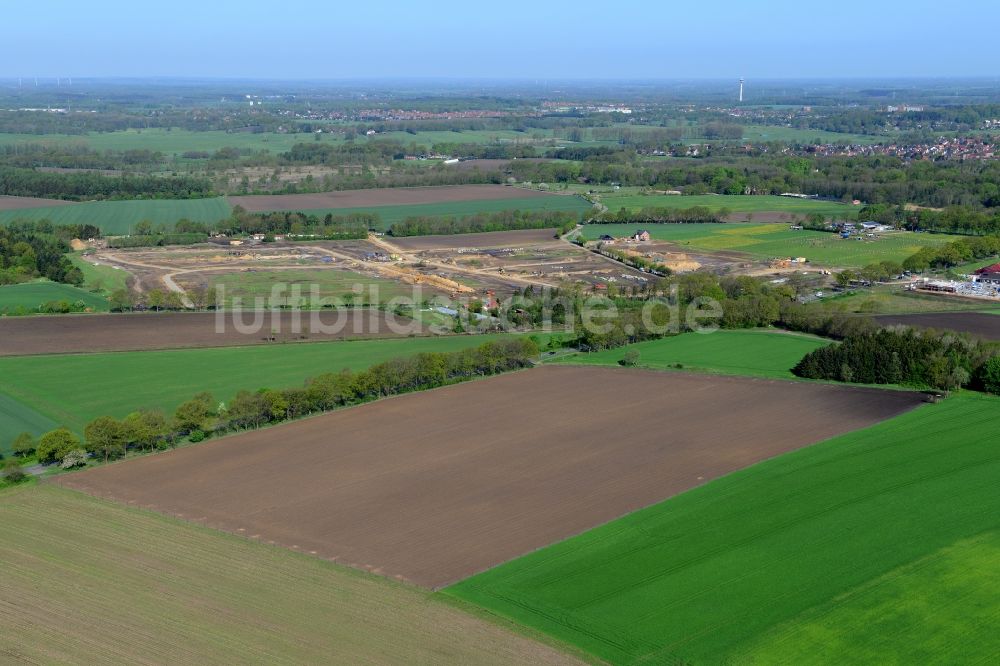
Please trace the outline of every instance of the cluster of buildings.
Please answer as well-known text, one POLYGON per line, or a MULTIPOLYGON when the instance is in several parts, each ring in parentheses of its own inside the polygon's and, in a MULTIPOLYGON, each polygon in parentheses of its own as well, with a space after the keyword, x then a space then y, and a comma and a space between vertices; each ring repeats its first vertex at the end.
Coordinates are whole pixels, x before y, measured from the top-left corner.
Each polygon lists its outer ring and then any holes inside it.
POLYGON ((963 137, 955 138, 942 138, 932 143, 906 144, 889 143, 866 145, 856 144, 846 145, 827 144, 810 147, 809 152, 825 156, 892 156, 910 160, 934 159, 992 159, 1000 156, 1000 151, 992 138, 963 137))
POLYGON ((911 289, 951 294, 962 296, 995 299, 1000 298, 1000 262, 976 270, 967 277, 971 278, 963 281, 945 280, 923 280, 910 285, 911 289))

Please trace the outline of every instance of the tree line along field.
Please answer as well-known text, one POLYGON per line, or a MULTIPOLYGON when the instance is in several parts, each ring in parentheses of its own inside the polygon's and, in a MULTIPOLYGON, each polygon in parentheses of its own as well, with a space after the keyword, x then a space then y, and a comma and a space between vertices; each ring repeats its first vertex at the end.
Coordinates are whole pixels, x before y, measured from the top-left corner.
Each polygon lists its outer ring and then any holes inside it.
POLYGON ((0 593, 6 604, 0 615, 0 653, 8 660, 41 663, 188 663, 211 664, 254 663, 393 663, 580 664, 575 658, 445 602, 427 592, 287 550, 191 525, 177 520, 44 484, 0 491, 0 561, 4 562, 0 593))
POLYGON ((680 247, 709 252, 730 251, 740 252, 756 259, 804 257, 812 264, 835 267, 860 267, 885 260, 901 262, 923 247, 944 244, 950 240, 947 236, 899 231, 886 233, 875 239, 844 239, 834 233, 806 230, 793 230, 779 224, 729 223, 719 224, 697 223, 693 224, 588 224, 583 227, 583 236, 588 240, 598 240, 604 233, 618 238, 630 236, 638 229, 647 229, 653 240, 668 241, 680 247))
POLYGON ((82 202, 63 206, 13 210, 0 210, 0 225, 17 220, 49 220, 55 225, 90 224, 97 226, 106 234, 117 235, 130 234, 138 222, 147 220, 155 224, 172 225, 182 218, 195 222, 214 223, 229 217, 231 208, 223 197, 199 199, 162 199, 82 202))
POLYGON ((638 367, 668 369, 763 377, 778 379, 794 379, 790 369, 809 352, 826 345, 831 341, 806 335, 762 330, 721 330, 708 334, 685 334, 592 353, 578 353, 558 358, 555 362, 590 365, 617 365, 630 352, 639 352, 638 367))
POLYGON ((503 335, 448 336, 220 348, 35 356, 0 357, 0 409, 4 417, 0 426, 0 453, 6 453, 13 438, 23 430, 38 435, 58 424, 80 433, 88 421, 105 414, 119 418, 139 409, 161 409, 170 414, 180 404, 202 390, 210 392, 220 401, 229 401, 237 391, 263 388, 283 388, 300 385, 308 378, 346 368, 360 370, 390 359, 434 351, 451 351, 478 346, 503 335))
POLYGON ((834 654, 840 663, 986 663, 1000 651, 1000 603, 995 574, 1000 555, 1000 451, 989 434, 1000 428, 1000 399, 963 392, 935 405, 927 405, 879 424, 755 465, 454 585, 445 592, 558 638, 612 663, 826 663, 834 654))
MULTIPOLYGON (((398 205, 377 205, 357 207, 297 208, 294 204, 284 205, 276 210, 292 210, 321 217, 330 214, 336 216, 360 213, 375 213, 380 217, 379 230, 387 230, 392 224, 403 221, 409 217, 458 217, 483 213, 491 213, 510 210, 533 211, 566 211, 583 213, 592 209, 592 205, 581 197, 573 196, 535 196, 516 198, 483 199, 470 201, 445 201, 433 203, 398 205)), ((243 197, 244 200, 256 197, 243 197)))
POLYGON ((87 309, 97 312, 107 311, 109 307, 107 299, 89 291, 71 285, 42 280, 18 284, 0 286, 0 311, 7 309, 12 311, 16 308, 23 308, 33 310, 43 304, 54 301, 66 301, 72 304, 78 301, 82 301, 87 309))
POLYGON ((840 202, 767 195, 756 196, 732 195, 663 195, 626 192, 601 195, 601 202, 612 212, 616 212, 621 208, 635 212, 648 207, 659 208, 684 209, 696 206, 704 206, 715 212, 725 207, 733 213, 751 213, 755 214, 780 213, 803 216, 811 214, 818 214, 839 219, 853 219, 858 208, 840 202))

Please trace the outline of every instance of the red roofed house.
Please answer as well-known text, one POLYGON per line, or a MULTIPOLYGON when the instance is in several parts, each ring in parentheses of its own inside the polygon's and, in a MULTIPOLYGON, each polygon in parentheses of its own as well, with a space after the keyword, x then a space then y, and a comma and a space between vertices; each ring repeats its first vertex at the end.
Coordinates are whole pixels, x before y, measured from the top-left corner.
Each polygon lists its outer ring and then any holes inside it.
POLYGON ((1000 263, 998 263, 978 269, 973 273, 976 275, 976 281, 986 283, 1000 285, 1000 263))

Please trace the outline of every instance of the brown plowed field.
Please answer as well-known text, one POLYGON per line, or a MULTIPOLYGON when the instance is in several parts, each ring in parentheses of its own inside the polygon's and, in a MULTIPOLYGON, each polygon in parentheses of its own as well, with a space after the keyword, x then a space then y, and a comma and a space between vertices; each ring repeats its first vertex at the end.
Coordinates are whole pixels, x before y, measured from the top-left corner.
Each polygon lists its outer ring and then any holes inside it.
POLYGON ((416 250, 476 248, 519 247, 551 242, 555 242, 556 229, 539 229, 535 230, 522 230, 446 235, 438 235, 403 237, 386 237, 385 241, 405 250, 416 250))
POLYGON ((971 312, 952 312, 948 313, 928 313, 901 315, 883 315, 875 317, 878 323, 884 325, 902 325, 964 332, 976 337, 994 341, 1000 340, 1000 315, 971 312))
MULTIPOLYGON (((217 332, 215 313, 164 313, 85 315, 60 315, 29 317, 0 317, 0 356, 107 351, 144 350, 174 348, 235 346, 312 340, 316 341, 371 337, 394 337, 408 333, 395 333, 389 329, 385 313, 372 310, 344 311, 342 330, 335 332, 312 331, 311 326, 311 312, 301 312, 299 332, 295 333, 293 312, 263 313, 260 329, 256 332, 243 333, 237 330, 231 314, 225 314, 225 325, 217 332)), ((337 322, 335 313, 319 311, 320 324, 331 327, 337 322)), ((256 313, 246 312, 239 321, 245 327, 252 327, 256 313)), ((399 319, 402 325, 410 320, 399 319)))
POLYGON ((0 198, 0 211, 11 210, 21 210, 34 208, 58 206, 68 205, 72 205, 77 202, 60 200, 26 197, 8 196, 2 195, 0 198))
POLYGON ((918 394, 832 385, 601 368, 545 367, 389 399, 309 419, 56 478, 55 482, 110 499, 137 505, 433 588, 453 582, 756 462, 901 413, 921 402, 918 394))
POLYGON ((560 196, 533 190, 497 185, 460 185, 456 186, 441 186, 350 190, 311 194, 228 196, 229 204, 238 205, 251 212, 340 208, 354 208, 470 201, 560 196))

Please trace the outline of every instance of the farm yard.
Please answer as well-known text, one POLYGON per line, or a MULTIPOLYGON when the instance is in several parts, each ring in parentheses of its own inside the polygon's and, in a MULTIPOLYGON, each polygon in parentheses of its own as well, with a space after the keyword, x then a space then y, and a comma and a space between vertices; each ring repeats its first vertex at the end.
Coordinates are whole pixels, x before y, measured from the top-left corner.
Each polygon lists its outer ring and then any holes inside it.
POLYGON ((47 484, 0 491, 0 558, 4 563, 0 597, 15 605, 0 613, 0 654, 17 662, 118 663, 182 662, 204 664, 259 663, 358 663, 579 664, 572 656, 470 613, 423 591, 297 553, 187 524, 178 520, 100 500, 47 484))
POLYGON ((589 365, 618 365, 629 351, 639 353, 638 364, 642 368, 668 369, 784 379, 794 379, 790 369, 809 352, 826 345, 831 341, 811 336, 779 331, 755 330, 721 330, 708 334, 684 334, 591 353, 577 353, 560 357, 553 362, 589 365))
POLYGON ((575 645, 612 663, 822 663, 833 653, 841 663, 973 663, 990 661, 1000 648, 995 630, 1000 604, 991 576, 998 556, 1000 451, 986 434, 1000 428, 1000 399, 967 393, 747 468, 459 583, 445 592, 575 645))
POLYGON ((155 225, 162 224, 170 227, 180 219, 187 219, 194 222, 213 223, 229 217, 231 210, 223 197, 199 199, 159 199, 85 202, 65 205, 5 210, 0 207, 0 225, 17 220, 27 220, 31 221, 48 220, 56 225, 92 224, 98 227, 106 234, 129 234, 140 221, 148 220, 155 225))
MULTIPOLYGON (((21 430, 41 435, 54 421, 81 433, 86 422, 105 414, 121 417, 137 409, 162 409, 169 413, 200 390, 209 391, 220 401, 228 401, 240 389, 282 388, 300 385, 308 378, 344 369, 359 370, 395 358, 426 352, 453 351, 477 346, 505 336, 443 336, 286 345, 278 344, 255 346, 106 353, 58 354, 36 357, 0 357, 0 410, 7 433, 0 432, 0 453, 21 430), (66 377, 81 378, 67 382, 66 377)), ((175 320, 153 318, 159 326, 169 330, 175 320)))
POLYGON ((280 426, 56 478, 62 485, 287 547, 435 589, 767 458, 912 410, 921 400, 920 394, 829 385, 598 368, 550 366, 388 399, 280 426), (600 409, 579 410, 579 406, 596 400, 600 409), (757 397, 753 404, 743 398, 749 391, 757 397), (476 415, 475 429, 463 415, 476 415), (731 406, 720 414, 717 403, 731 406))
MULTIPOLYGON (((741 253, 753 259, 804 257, 812 264, 833 267, 859 267, 885 260, 901 262, 923 247, 940 245, 950 241, 947 236, 898 231, 885 233, 874 239, 844 239, 834 233, 806 230, 791 230, 787 226, 776 224, 730 223, 718 224, 698 223, 692 224, 588 224, 583 226, 583 238, 595 241, 605 234, 618 238, 628 237, 638 229, 647 229, 653 241, 663 241, 675 249, 710 252, 741 253)), ((657 251, 656 244, 645 244, 650 251, 657 251)))

